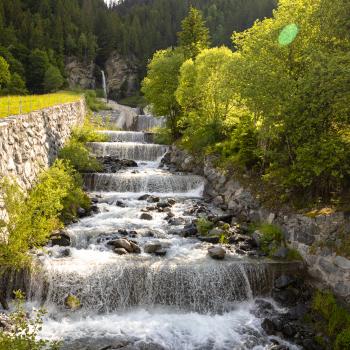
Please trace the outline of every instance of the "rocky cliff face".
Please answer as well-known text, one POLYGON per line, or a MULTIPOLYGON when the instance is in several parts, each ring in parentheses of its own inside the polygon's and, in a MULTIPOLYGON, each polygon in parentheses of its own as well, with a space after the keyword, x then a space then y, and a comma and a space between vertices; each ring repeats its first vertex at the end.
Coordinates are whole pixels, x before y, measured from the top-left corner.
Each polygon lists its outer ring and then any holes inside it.
POLYGON ((123 97, 131 95, 137 91, 139 87, 139 69, 136 57, 124 57, 117 52, 113 52, 107 61, 105 67, 108 94, 111 99, 117 100, 123 97))
POLYGON ((95 89, 96 87, 95 69, 95 65, 92 61, 90 64, 85 64, 74 57, 66 58, 66 66, 65 66, 67 77, 68 83, 70 88, 74 88, 78 87, 84 89, 95 89))
POLYGON ((232 174, 225 173, 215 168, 211 159, 207 158, 202 162, 180 150, 173 148, 170 155, 170 161, 183 171, 192 171, 205 177, 207 181, 205 192, 206 196, 210 198, 214 204, 232 212, 235 220, 250 222, 265 222, 272 223, 280 227, 284 233, 285 238, 290 247, 297 249, 307 264, 310 275, 330 288, 340 297, 350 304, 350 260, 338 253, 340 248, 349 241, 350 223, 350 218, 348 214, 343 212, 329 213, 321 213, 311 217, 295 213, 287 213, 277 210, 271 210, 263 206, 252 192, 241 184, 232 174))
MULTIPOLYGON (((114 51, 110 56, 102 69, 105 71, 108 94, 110 99, 118 100, 121 98, 133 95, 139 90, 140 81, 139 70, 139 64, 135 56, 126 57, 114 51)), ((65 66, 69 88, 76 88, 89 89, 102 88, 101 75, 101 68, 92 62, 88 64, 81 62, 77 57, 70 57, 66 59, 66 66, 65 66)))

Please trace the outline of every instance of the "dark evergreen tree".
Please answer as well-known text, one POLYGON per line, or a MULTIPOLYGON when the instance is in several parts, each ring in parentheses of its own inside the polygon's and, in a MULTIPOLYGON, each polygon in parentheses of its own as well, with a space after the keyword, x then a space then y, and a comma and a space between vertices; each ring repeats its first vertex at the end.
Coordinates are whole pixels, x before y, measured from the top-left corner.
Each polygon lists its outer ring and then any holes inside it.
POLYGON ((202 50, 209 47, 210 43, 209 35, 209 31, 205 24, 202 14, 198 9, 191 7, 188 15, 182 22, 182 31, 178 33, 180 47, 182 47, 185 54, 185 57, 194 59, 202 50))

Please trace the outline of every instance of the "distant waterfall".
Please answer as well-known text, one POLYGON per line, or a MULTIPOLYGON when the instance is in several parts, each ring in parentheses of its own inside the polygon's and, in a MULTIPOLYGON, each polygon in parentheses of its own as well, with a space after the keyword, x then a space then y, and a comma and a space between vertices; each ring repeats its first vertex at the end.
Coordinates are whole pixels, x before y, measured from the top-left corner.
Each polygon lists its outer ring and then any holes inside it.
POLYGON ((104 71, 103 70, 101 71, 102 77, 102 87, 104 92, 104 96, 106 100, 108 100, 107 87, 106 83, 106 79, 104 71))

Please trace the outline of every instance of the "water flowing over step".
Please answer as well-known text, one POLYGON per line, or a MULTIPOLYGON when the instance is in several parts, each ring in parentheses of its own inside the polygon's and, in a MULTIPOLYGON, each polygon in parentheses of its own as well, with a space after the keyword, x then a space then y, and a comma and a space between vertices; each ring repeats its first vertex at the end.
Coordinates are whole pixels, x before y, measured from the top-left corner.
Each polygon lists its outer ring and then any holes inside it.
POLYGON ((87 174, 85 177, 85 186, 91 191, 95 191, 131 192, 143 194, 144 193, 166 193, 170 196, 181 193, 185 195, 194 196, 200 196, 203 190, 204 184, 203 180, 200 176, 190 175, 167 174, 149 173, 143 173, 135 174, 128 172, 124 173, 110 174, 87 174))
POLYGON ((64 311, 64 301, 67 295, 72 294, 78 297, 85 311, 96 312, 111 312, 119 310, 124 311, 133 306, 154 307, 158 305, 171 306, 179 310, 186 310, 200 312, 220 313, 231 310, 234 303, 250 300, 256 296, 268 295, 271 289, 274 273, 273 265, 242 261, 227 261, 220 263, 206 260, 191 262, 168 261, 163 263, 160 259, 138 258, 126 259, 117 257, 96 265, 90 264, 80 269, 65 266, 71 262, 63 262, 54 264, 48 272, 46 289, 35 288, 36 298, 45 300, 48 305, 56 305, 64 311), (40 291, 45 295, 37 295, 40 291))
POLYGON ((94 154, 98 157, 102 157, 111 156, 120 159, 125 159, 139 161, 155 161, 163 156, 167 152, 167 147, 162 145, 152 144, 148 144, 129 142, 120 143, 118 142, 93 142, 88 144, 94 154))
POLYGON ((140 131, 151 130, 151 129, 159 127, 163 127, 165 123, 165 118, 162 117, 156 118, 150 115, 138 115, 135 129, 136 131, 140 131))

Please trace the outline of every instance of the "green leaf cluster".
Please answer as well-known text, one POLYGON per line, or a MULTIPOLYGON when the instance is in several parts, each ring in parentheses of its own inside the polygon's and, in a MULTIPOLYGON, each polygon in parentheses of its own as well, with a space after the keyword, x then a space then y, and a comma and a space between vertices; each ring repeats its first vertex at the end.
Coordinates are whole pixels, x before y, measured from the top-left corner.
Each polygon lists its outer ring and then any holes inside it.
POLYGON ((0 350, 7 350, 59 350, 60 346, 59 342, 41 339, 37 339, 37 335, 42 330, 43 317, 47 312, 43 309, 36 310, 33 317, 29 318, 27 312, 24 307, 24 296, 20 291, 16 291, 15 309, 9 316, 9 322, 11 326, 11 330, 0 330, 0 350))
POLYGON ((87 142, 102 142, 107 141, 107 136, 101 133, 97 133, 95 126, 86 117, 84 124, 81 126, 73 129, 71 137, 65 145, 59 152, 59 159, 66 161, 77 171, 81 173, 94 172, 101 171, 102 167, 101 163, 92 155, 91 156, 90 151, 86 145, 87 142))
POLYGON ((91 204, 89 199, 82 189, 82 178, 72 167, 68 162, 61 160, 57 160, 50 169, 41 172, 39 176, 36 184, 25 194, 16 182, 5 178, 1 183, 1 191, 8 216, 8 220, 1 222, 1 230, 5 237, 0 243, 0 265, 4 267, 15 267, 19 268, 24 266, 31 260, 27 252, 33 248, 38 248, 45 244, 52 232, 62 227, 64 222, 76 216, 78 208, 81 207, 88 210, 91 204))
POLYGON ((350 349, 350 312, 339 304, 332 293, 330 292, 317 291, 314 296, 312 306, 312 311, 313 313, 322 317, 323 323, 316 325, 330 337, 334 343, 334 349, 337 350, 350 349))

